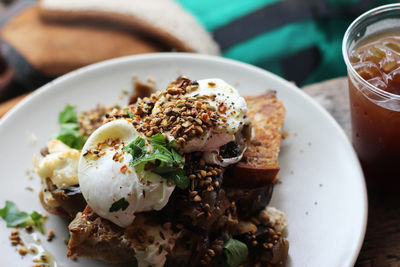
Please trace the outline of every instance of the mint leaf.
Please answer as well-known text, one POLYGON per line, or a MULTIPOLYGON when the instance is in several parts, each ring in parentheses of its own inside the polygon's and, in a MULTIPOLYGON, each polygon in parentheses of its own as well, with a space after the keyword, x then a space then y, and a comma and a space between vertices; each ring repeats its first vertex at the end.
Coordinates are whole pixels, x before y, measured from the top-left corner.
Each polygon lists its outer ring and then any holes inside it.
POLYGON ((124 211, 125 210, 126 210, 129 205, 129 203, 124 199, 126 198, 122 198, 112 204, 110 208, 109 207, 109 212, 116 212, 120 210, 124 211))
POLYGON ((223 250, 226 258, 226 260, 227 264, 231 267, 236 267, 245 262, 248 256, 248 249, 246 244, 238 240, 231 238, 225 243, 223 250))
POLYGON ((25 226, 29 225, 37 227, 41 233, 45 234, 44 227, 44 219, 42 215, 35 211, 30 214, 26 213, 28 212, 19 211, 15 203, 6 200, 4 208, 0 209, 0 217, 4 219, 7 223, 7 227, 25 226))
POLYGON ((68 104, 64 109, 64 110, 59 113, 59 121, 61 128, 60 132, 56 138, 61 141, 68 146, 72 148, 80 150, 83 146, 86 141, 85 137, 79 132, 79 128, 78 121, 74 106, 68 104))
POLYGON ((68 104, 64 109, 64 110, 59 113, 59 120, 58 120, 60 124, 69 123, 76 123, 78 122, 77 117, 75 110, 75 107, 72 105, 68 104))

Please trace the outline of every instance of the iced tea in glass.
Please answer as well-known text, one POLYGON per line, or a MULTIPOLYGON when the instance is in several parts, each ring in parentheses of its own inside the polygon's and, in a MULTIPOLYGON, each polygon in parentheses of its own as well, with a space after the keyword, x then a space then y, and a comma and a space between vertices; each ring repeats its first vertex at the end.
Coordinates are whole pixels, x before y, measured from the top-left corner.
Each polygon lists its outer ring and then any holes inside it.
POLYGON ((351 24, 345 35, 343 42, 343 53, 348 72, 349 91, 352 126, 352 141, 363 168, 368 188, 386 192, 400 192, 400 53, 400 4, 392 4, 376 8, 362 15, 351 24))

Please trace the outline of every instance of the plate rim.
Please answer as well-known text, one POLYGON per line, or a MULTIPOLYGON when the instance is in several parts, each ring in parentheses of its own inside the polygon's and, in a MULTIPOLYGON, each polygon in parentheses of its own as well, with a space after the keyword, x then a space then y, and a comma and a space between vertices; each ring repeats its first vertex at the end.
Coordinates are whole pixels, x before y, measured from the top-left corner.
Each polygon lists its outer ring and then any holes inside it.
POLYGON ((303 98, 327 118, 337 131, 343 141, 350 149, 349 157, 353 158, 355 170, 359 175, 363 200, 361 203, 363 203, 362 226, 357 237, 357 245, 354 250, 349 256, 346 261, 352 266, 356 263, 364 241, 367 226, 368 212, 368 199, 366 185, 361 165, 354 149, 349 139, 342 128, 329 112, 311 97, 294 84, 277 75, 253 65, 235 60, 216 56, 192 53, 172 52, 163 52, 159 53, 149 53, 136 55, 124 56, 106 60, 85 66, 65 74, 36 89, 7 112, 0 120, 0 129, 11 118, 14 113, 18 112, 21 107, 34 99, 38 98, 43 94, 52 89, 56 85, 72 78, 81 76, 88 72, 96 71, 96 70, 133 61, 164 59, 177 59, 202 60, 227 64, 249 69, 249 70, 271 78, 277 80, 285 85, 296 94, 303 98))

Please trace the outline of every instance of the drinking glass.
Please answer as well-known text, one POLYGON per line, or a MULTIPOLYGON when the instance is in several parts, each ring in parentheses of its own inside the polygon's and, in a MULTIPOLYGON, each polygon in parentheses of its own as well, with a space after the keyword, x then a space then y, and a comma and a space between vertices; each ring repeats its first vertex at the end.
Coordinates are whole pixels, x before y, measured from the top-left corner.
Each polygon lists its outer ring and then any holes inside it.
MULTIPOLYGON (((347 66, 352 128, 352 141, 363 168, 368 187, 379 191, 390 192, 400 192, 400 95, 395 94, 378 88, 365 80, 359 75, 350 62, 350 56, 352 51, 356 48, 359 43, 372 36, 382 33, 394 33, 400 34, 400 4, 390 4, 373 9, 365 13, 359 17, 350 25, 345 34, 343 42, 343 52, 344 60, 347 66)), ((397 63, 400 68, 400 62, 397 63)))

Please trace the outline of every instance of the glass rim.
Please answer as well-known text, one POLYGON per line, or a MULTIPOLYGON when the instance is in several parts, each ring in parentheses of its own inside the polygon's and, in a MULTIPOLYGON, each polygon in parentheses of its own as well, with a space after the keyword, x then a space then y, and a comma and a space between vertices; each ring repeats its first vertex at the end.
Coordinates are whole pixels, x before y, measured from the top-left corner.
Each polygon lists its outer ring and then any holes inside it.
POLYGON ((391 93, 381 89, 373 85, 368 82, 363 78, 359 74, 352 66, 349 59, 349 55, 347 50, 347 46, 351 33, 364 21, 372 16, 375 16, 389 11, 398 10, 400 11, 400 3, 389 4, 380 6, 370 10, 362 14, 353 21, 347 29, 344 35, 342 45, 342 52, 345 63, 347 67, 347 71, 351 73, 354 77, 366 87, 375 93, 381 96, 386 98, 395 99, 400 101, 400 95, 391 93))

